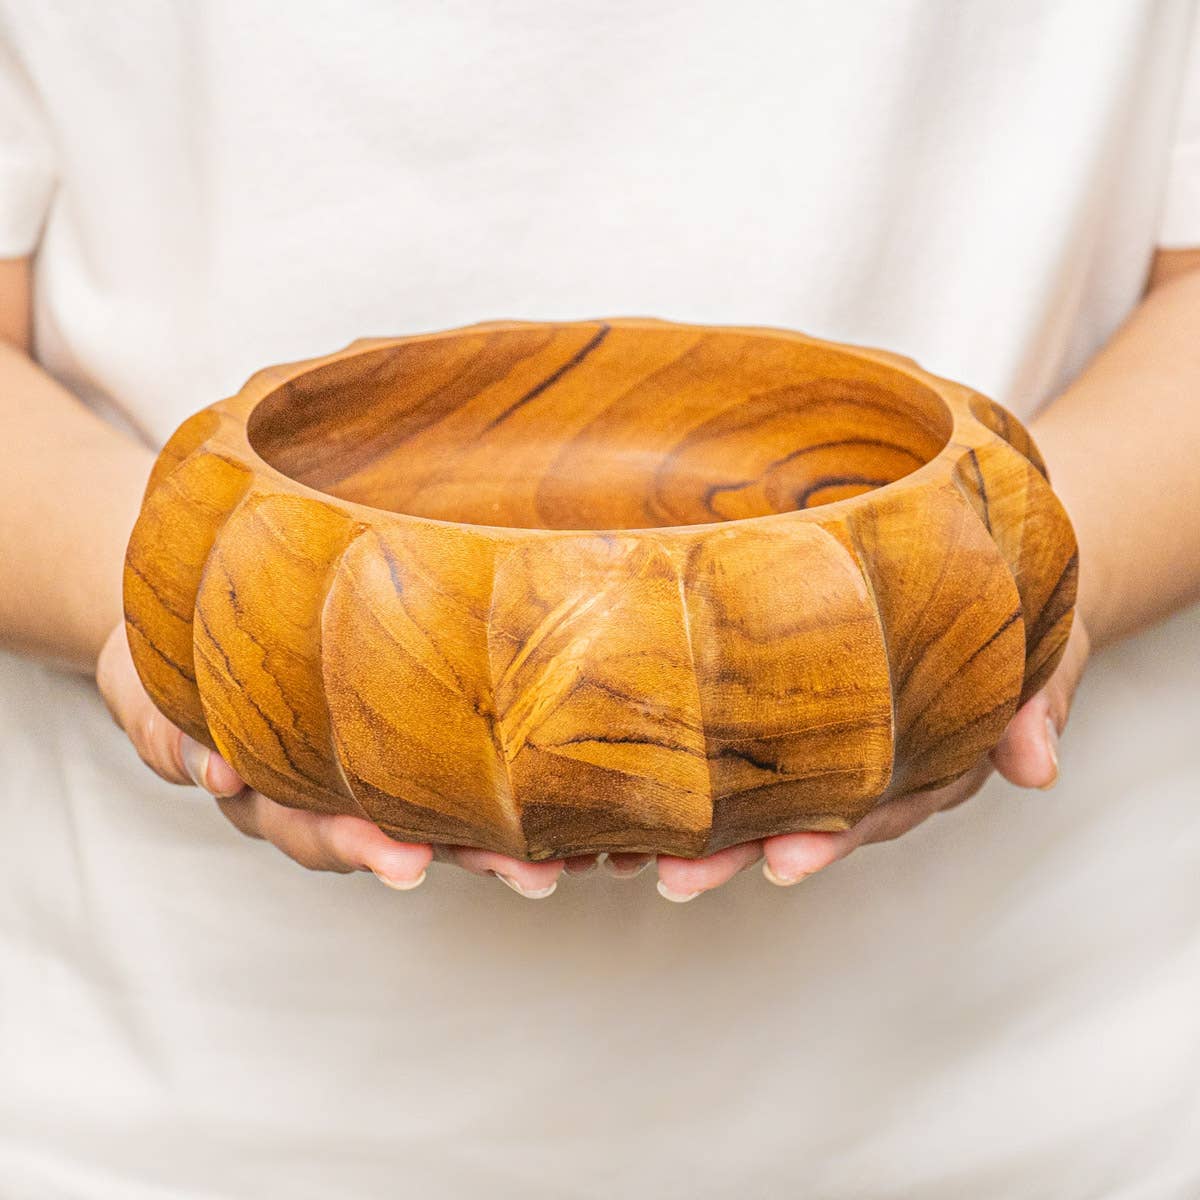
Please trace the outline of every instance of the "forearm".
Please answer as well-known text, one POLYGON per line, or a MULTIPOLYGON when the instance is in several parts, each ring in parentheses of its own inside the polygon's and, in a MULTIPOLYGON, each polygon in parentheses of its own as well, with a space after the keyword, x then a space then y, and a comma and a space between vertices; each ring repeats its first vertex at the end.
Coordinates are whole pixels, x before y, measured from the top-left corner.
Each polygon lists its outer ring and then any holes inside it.
POLYGON ((1048 462, 1052 481, 1074 521, 1080 548, 1080 609, 1094 646, 1113 641, 1200 598, 1200 321, 1200 271, 1192 269, 1177 274, 1150 291, 1140 306, 1076 381, 1033 422, 1033 433, 1048 462))
POLYGON ((101 421, 45 373, 17 346, 0 342, 0 426, 4 431, 5 470, 0 473, 0 560, 4 583, 0 591, 0 645, 89 671, 121 612, 121 561, 154 455, 101 421))

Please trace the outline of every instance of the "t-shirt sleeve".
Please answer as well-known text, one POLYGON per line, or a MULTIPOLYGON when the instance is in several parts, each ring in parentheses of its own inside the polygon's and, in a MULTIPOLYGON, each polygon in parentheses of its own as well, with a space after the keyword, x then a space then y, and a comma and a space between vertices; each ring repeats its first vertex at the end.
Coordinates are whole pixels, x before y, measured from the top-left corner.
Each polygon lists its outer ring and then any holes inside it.
POLYGON ((1200 246, 1200 12, 1198 12, 1185 67, 1185 77, 1180 106, 1177 112, 1173 144, 1168 164, 1165 196, 1157 243, 1164 248, 1187 248, 1200 246))
POLYGON ((35 248, 43 227, 55 184, 55 164, 51 141, 38 100, 24 68, 0 25, 0 258, 24 257, 35 248))

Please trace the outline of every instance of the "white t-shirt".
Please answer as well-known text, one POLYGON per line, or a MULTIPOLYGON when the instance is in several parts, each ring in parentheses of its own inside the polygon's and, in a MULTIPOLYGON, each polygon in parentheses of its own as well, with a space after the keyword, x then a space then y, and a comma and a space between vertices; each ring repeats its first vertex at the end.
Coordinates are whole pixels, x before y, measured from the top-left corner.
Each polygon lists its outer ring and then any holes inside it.
MULTIPOLYGON (((420 891, 397 896, 367 876, 313 876, 231 828, 208 800, 156 782, 109 722, 89 684, 12 657, 0 658, 0 1193, 6 1197, 529 1197, 1110 1198, 1149 1200, 1200 1195, 1200 770, 1195 759, 1200 613, 1193 611, 1099 659, 1080 697, 1055 793, 1022 793, 995 782, 974 802, 785 892, 752 873, 684 908, 661 902, 650 880, 568 879, 542 904, 443 866, 420 891)), ((1200 245, 1200 104, 1193 0, 883 0, 833 4, 809 0, 420 0, 348 4, 218 0, 100 4, 5 2, 0 99, 0 255, 36 254, 36 354, 89 404, 154 442, 262 365, 327 352, 360 335, 396 334, 504 317, 563 318, 624 314, 784 327, 901 350, 1030 414, 1079 368, 1136 304, 1155 245, 1200 245)))

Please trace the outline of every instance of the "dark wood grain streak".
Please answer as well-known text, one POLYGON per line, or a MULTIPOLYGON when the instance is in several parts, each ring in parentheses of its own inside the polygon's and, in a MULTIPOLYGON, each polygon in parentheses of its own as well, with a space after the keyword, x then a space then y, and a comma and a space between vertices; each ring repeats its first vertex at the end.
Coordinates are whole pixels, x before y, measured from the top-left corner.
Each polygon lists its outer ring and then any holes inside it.
POLYGON ((491 431, 563 378, 567 373, 581 364, 604 340, 610 331, 610 326, 602 323, 597 331, 578 352, 505 408, 484 427, 484 434, 491 431))

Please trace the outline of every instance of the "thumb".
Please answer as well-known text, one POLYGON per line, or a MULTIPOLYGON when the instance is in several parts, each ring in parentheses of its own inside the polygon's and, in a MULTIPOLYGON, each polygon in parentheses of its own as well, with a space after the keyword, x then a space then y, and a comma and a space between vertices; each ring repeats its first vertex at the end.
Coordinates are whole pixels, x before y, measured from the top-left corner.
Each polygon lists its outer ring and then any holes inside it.
POLYGON ((1000 742, 991 753, 992 761, 999 773, 1012 784, 1027 788, 1051 788, 1058 779, 1058 739, 1059 727, 1053 715, 1048 686, 1020 708, 1008 725, 1000 742))
POLYGON ((1060 664, 1044 687, 1020 708, 1007 726, 1000 742, 991 754, 992 761, 999 773, 1011 783, 1020 787, 1045 789, 1053 786, 1058 777, 1058 739, 1066 725, 1072 701, 1088 658, 1089 640, 1082 623, 1077 617, 1060 664))

